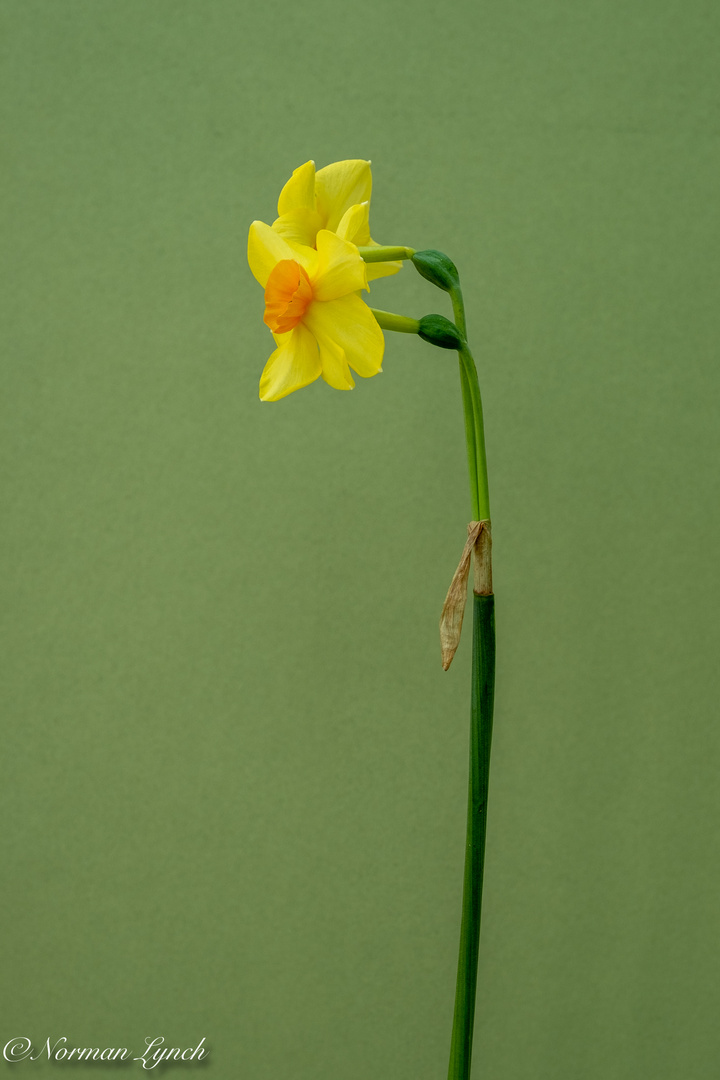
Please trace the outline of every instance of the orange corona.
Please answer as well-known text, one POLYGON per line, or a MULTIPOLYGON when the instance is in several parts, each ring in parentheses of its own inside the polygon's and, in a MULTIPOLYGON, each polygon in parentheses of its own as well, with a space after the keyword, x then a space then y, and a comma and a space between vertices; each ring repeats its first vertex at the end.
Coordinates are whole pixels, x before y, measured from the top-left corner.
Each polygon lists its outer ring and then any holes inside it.
POLYGON ((289 259, 279 261, 269 275, 265 290, 265 304, 264 323, 275 333, 284 334, 296 327, 301 321, 309 304, 313 298, 313 289, 306 270, 297 262, 289 259))

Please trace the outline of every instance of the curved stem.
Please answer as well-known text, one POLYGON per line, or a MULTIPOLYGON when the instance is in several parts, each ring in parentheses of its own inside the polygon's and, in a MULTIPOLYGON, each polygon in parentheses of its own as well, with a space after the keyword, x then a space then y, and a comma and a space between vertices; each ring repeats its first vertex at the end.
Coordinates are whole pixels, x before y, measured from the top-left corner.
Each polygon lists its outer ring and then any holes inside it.
POLYGON ((480 520, 479 493, 477 463, 477 454, 475 432, 475 424, 471 390, 461 356, 459 362, 459 369, 463 406, 471 499, 473 520, 480 520))
POLYGON ((465 342, 464 346, 459 352, 461 371, 461 386, 466 422, 466 437, 469 457, 473 454, 476 468, 470 468, 471 499, 476 520, 490 520, 489 494, 482 403, 476 366, 467 344, 467 331, 465 311, 461 289, 458 285, 450 291, 455 322, 465 342), (468 429, 468 415, 472 416, 473 435, 472 444, 468 429))
POLYGON ((458 284, 450 292, 455 322, 463 337, 467 340, 467 331, 464 304, 460 285, 458 284))
MULTIPOLYGON (((491 744, 494 700, 495 642, 494 596, 473 593, 473 634, 470 757, 466 844, 461 926, 456 991, 448 1080, 470 1080, 477 982, 491 744)), ((459 285, 450 291, 456 325, 465 343, 459 351, 460 371, 468 451, 471 497, 475 520, 490 520, 489 497, 482 403, 476 366, 467 344, 467 328, 462 294, 459 285)), ((474 558, 481 555, 476 546, 474 558)), ((485 550, 490 559, 489 545, 485 550)))
POLYGON ((489 493, 482 404, 476 365, 466 343, 459 352, 460 362, 464 372, 467 388, 463 384, 463 392, 468 394, 471 404, 473 420, 477 477, 477 502, 478 506, 476 520, 490 520, 489 493))

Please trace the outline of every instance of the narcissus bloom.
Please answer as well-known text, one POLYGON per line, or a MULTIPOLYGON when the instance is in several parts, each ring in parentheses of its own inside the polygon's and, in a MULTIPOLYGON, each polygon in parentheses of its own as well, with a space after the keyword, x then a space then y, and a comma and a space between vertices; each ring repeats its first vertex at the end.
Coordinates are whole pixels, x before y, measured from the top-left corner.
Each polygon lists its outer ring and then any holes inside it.
MULTIPOLYGON (((379 246, 370 238, 369 221, 369 208, 372 186, 371 162, 360 160, 347 160, 330 164, 316 172, 314 161, 309 161, 295 170, 291 178, 282 189, 278 203, 278 217, 271 228, 292 244, 315 247, 318 233, 322 230, 328 230, 358 246, 379 246)), ((368 280, 396 273, 402 267, 400 261, 368 264, 368 280)))
POLYGON ((321 377, 333 388, 347 390, 355 385, 349 368, 364 378, 381 372, 384 343, 383 333, 370 310, 358 294, 367 287, 367 269, 355 245, 329 230, 321 228, 315 235, 316 248, 287 241, 279 232, 258 220, 249 227, 248 260, 253 274, 265 290, 265 322, 272 332, 278 347, 267 361, 260 382, 260 399, 267 401, 277 400, 321 377))

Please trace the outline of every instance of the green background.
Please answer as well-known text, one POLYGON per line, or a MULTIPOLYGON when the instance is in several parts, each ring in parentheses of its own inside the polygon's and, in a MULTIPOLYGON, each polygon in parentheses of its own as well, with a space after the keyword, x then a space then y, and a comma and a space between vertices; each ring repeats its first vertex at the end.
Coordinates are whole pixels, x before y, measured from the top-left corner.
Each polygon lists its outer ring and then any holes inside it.
MULTIPOLYGON (((718 5, 707 0, 489 0, 455 3, 185 0, 6 0, 0 5, 4 347, 2 363, 2 989, 0 1037, 68 1038, 70 1046, 126 1045, 139 1054, 148 1035, 185 1047, 207 1036, 209 1075, 226 1080, 433 1080, 446 1074, 458 936, 465 813, 469 638, 447 675, 440 670, 437 618, 470 518, 456 359, 413 338, 388 334, 384 373, 343 395, 319 382, 277 404, 261 405, 256 385, 272 344, 244 252, 249 221, 272 221, 279 189, 296 165, 360 156, 374 161, 373 236, 381 242, 444 248, 460 267, 485 401, 494 525, 499 669, 474 1076, 491 1080, 710 1080, 720 1069, 717 532, 718 5)), ((445 297, 408 269, 373 286, 374 305, 416 316, 447 308, 445 297)), ((7 1075, 55 1075, 55 1065, 1 1063, 7 1075)))

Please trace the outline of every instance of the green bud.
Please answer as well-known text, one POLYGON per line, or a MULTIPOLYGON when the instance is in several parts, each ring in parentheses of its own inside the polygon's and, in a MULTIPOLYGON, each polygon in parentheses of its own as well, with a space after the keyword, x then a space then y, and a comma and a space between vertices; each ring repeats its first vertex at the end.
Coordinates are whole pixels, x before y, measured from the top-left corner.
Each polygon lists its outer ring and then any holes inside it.
POLYGON ((442 348, 460 350, 464 344, 464 340, 454 323, 443 316, 438 314, 433 314, 423 317, 419 322, 418 334, 421 338, 429 343, 442 348))
POLYGON ((459 286, 459 274, 454 264, 444 253, 431 249, 415 252, 412 256, 412 261, 415 267, 422 276, 448 293, 459 286))

